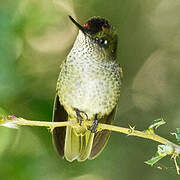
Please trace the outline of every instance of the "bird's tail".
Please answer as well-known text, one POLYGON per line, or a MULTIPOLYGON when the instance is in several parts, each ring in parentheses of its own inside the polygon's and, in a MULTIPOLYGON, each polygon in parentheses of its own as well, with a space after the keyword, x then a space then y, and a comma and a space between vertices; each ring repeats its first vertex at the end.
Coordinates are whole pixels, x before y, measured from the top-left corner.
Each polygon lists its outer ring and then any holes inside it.
POLYGON ((67 126, 66 129, 65 146, 64 151, 64 155, 67 160, 71 162, 76 159, 79 161, 85 161, 90 155, 92 148, 94 136, 94 133, 89 132, 91 131, 87 131, 82 135, 77 135, 77 132, 76 134, 75 129, 69 126, 67 126))

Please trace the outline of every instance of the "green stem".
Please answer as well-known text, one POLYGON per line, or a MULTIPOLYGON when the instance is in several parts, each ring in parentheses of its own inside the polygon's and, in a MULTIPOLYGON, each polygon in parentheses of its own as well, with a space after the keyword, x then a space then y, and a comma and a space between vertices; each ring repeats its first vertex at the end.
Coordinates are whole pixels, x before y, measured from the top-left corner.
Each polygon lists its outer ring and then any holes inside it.
MULTIPOLYGON (((150 139, 157 142, 162 143, 160 144, 170 145, 173 149, 172 154, 171 152, 172 157, 174 160, 177 172, 178 175, 180 171, 179 165, 178 167, 176 160, 176 159, 180 153, 180 146, 175 144, 172 142, 164 138, 159 136, 154 133, 153 128, 151 131, 145 130, 147 131, 141 131, 135 130, 135 127, 133 127, 129 126, 129 128, 125 128, 112 125, 103 124, 99 123, 98 126, 98 131, 103 130, 108 130, 123 133, 128 135, 129 136, 135 136, 147 139, 150 139)), ((80 125, 76 122, 69 121, 61 122, 53 122, 41 121, 37 121, 27 120, 22 118, 18 118, 14 116, 9 116, 9 119, 2 117, 2 120, 0 120, 0 126, 4 126, 14 128, 16 128, 16 126, 35 126, 48 127, 52 130, 57 127, 71 126, 73 127, 78 126, 80 125)), ((83 121, 82 124, 84 126, 91 126, 92 124, 92 122, 88 121, 83 121)))
MULTIPOLYGON (((102 130, 104 129, 117 132, 123 133, 128 135, 129 136, 135 136, 147 139, 150 139, 154 141, 158 142, 162 144, 168 144, 172 146, 173 146, 175 152, 178 156, 180 153, 180 146, 175 144, 168 140, 155 134, 156 133, 148 133, 145 131, 141 131, 135 130, 135 127, 133 127, 125 128, 112 125, 103 124, 99 123, 99 129, 102 130)), ((20 118, 14 117, 13 120, 9 120, 5 119, 1 120, 0 126, 1 124, 3 127, 3 124, 12 123, 19 126, 35 126, 48 127, 52 130, 57 127, 70 126, 76 126, 79 124, 76 122, 72 122, 68 121, 64 122, 56 122, 38 121, 26 120, 22 118, 20 118)), ((86 121, 85 122, 84 120, 83 125, 89 126, 92 125, 92 122, 86 121)))

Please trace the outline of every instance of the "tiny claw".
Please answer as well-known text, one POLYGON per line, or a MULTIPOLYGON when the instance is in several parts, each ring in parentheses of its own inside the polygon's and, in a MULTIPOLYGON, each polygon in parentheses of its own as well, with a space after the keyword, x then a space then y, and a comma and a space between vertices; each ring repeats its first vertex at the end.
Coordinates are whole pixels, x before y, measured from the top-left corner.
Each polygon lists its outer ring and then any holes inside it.
POLYGON ((97 131, 98 123, 98 119, 96 114, 95 117, 91 126, 87 128, 89 129, 87 130, 89 130, 93 133, 96 133, 97 131))
POLYGON ((74 108, 75 111, 77 116, 77 120, 80 125, 82 124, 83 118, 81 115, 82 114, 80 113, 85 114, 87 121, 88 119, 88 118, 87 114, 83 111, 78 110, 80 109, 74 108))
POLYGON ((92 126, 88 127, 88 130, 92 132, 92 133, 96 133, 97 131, 97 125, 93 124, 92 126))
POLYGON ((77 121, 81 126, 82 122, 82 117, 80 113, 82 112, 78 109, 76 108, 74 108, 74 109, 76 113, 77 119, 77 121))

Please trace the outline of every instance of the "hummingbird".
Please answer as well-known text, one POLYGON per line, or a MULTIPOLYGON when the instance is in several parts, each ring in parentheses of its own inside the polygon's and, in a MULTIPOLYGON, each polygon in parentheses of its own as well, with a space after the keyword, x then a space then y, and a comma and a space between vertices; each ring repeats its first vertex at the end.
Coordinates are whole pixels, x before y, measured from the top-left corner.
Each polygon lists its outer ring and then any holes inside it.
POLYGON ((121 81, 122 75, 122 70, 116 59, 118 37, 115 29, 106 19, 99 17, 92 17, 85 23, 81 25, 70 16, 69 17, 72 22, 79 30, 78 34, 73 46, 66 59, 62 63, 60 67, 60 73, 57 82, 52 121, 57 122, 69 121, 78 122, 78 126, 56 127, 53 131, 53 140, 56 150, 60 156, 64 157, 67 161, 71 162, 75 160, 80 161, 84 161, 88 159, 94 159, 100 154, 107 143, 111 132, 108 130, 97 131, 98 123, 111 124, 114 118, 120 94, 121 81), (82 121, 89 121, 93 123, 90 127, 83 125, 82 121))

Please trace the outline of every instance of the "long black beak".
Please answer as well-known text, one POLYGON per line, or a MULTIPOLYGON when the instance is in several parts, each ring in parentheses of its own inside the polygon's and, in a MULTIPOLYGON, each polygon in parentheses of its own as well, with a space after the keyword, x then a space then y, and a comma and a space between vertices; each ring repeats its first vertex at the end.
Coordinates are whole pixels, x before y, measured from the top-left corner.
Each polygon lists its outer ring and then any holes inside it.
POLYGON ((70 20, 84 33, 86 33, 86 29, 77 22, 70 16, 69 15, 70 20))

